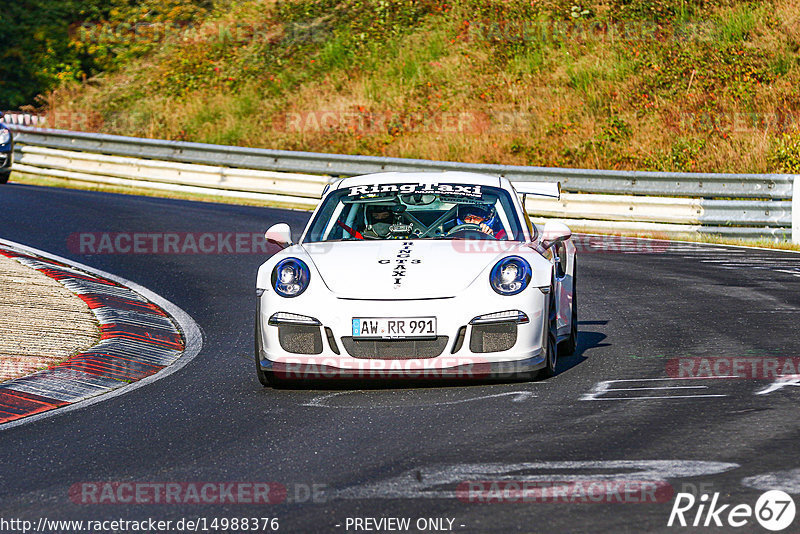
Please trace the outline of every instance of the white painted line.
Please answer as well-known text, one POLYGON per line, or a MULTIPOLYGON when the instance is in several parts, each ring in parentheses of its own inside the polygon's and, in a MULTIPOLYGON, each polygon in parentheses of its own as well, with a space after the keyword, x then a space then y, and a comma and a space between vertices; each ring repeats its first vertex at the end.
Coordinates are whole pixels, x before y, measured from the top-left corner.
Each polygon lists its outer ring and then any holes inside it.
POLYGON ((697 385, 695 386, 672 386, 652 387, 630 388, 610 389, 606 389, 606 391, 634 391, 657 390, 662 390, 685 389, 708 389, 709 386, 697 385))
POLYGON ((718 397, 725 397, 728 395, 718 394, 709 394, 705 395, 693 395, 679 396, 675 395, 665 396, 657 396, 635 397, 607 398, 609 397, 586 399, 581 400, 592 400, 601 401, 618 400, 622 401, 637 400, 664 399, 690 399, 695 398, 718 397))
POLYGON ((394 499, 398 498, 427 499, 443 498, 454 499, 458 497, 457 488, 459 484, 470 481, 489 480, 493 481, 536 482, 599 480, 613 481, 618 480, 657 481, 714 475, 738 468, 740 464, 704 461, 674 460, 550 461, 514 463, 469 463, 429 465, 411 469, 395 476, 346 488, 332 492, 331 497, 342 499, 394 499))
POLYGON ((789 386, 800 387, 800 375, 780 375, 770 385, 756 392, 755 395, 766 395, 789 386))
POLYGON ((745 486, 763 491, 776 490, 781 490, 794 495, 800 494, 800 468, 770 472, 745 478, 740 482, 745 486))
MULTIPOLYGON (((673 244, 692 245, 684 250, 695 250, 699 248, 710 250, 719 250, 718 247, 728 249, 732 248, 737 249, 766 251, 772 253, 776 252, 794 254, 800 254, 800 251, 783 249, 730 244, 708 243, 680 240, 671 240, 648 238, 634 237, 630 237, 630 239, 645 241, 654 241, 662 243, 673 244)), ((607 236, 610 234, 581 234, 589 236, 607 236)), ((675 246, 672 250, 682 250, 675 246)))
POLYGON ((728 375, 724 376, 714 376, 692 377, 680 377, 658 378, 634 379, 616 379, 608 382, 634 382, 657 381, 687 380, 698 380, 719 379, 723 379, 740 378, 739 376, 733 375, 728 375))
POLYGON ((595 384, 591 391, 582 395, 579 399, 583 401, 609 400, 618 401, 637 400, 660 399, 680 399, 695 398, 724 397, 729 396, 724 394, 673 395, 663 396, 642 396, 620 397, 602 397, 612 392, 635 391, 644 391, 698 389, 708 389, 707 385, 684 385, 622 388, 611 388, 618 383, 643 382, 656 382, 690 380, 703 380, 711 378, 715 379, 724 378, 737 378, 732 376, 726 376, 724 377, 686 377, 664 378, 634 379, 623 379, 602 381, 595 384))
POLYGON ((0 425, 0 431, 75 410, 81 409, 106 400, 117 397, 166 377, 180 370, 197 356, 203 347, 203 339, 202 332, 199 326, 189 314, 176 305, 148 289, 129 280, 75 261, 15 242, 0 238, 0 244, 16 250, 64 263, 78 269, 112 280, 129 288, 140 294, 166 311, 177 323, 185 338, 185 350, 178 360, 160 371, 141 380, 131 383, 120 388, 80 402, 0 425))
POLYGON ((332 406, 323 404, 325 400, 338 396, 346 394, 351 392, 345 391, 341 391, 343 392, 338 392, 319 396, 315 397, 307 403, 301 404, 301 406, 308 407, 320 407, 327 408, 332 406))
POLYGON ((528 391, 514 391, 488 395, 479 396, 465 399, 438 402, 434 401, 430 402, 424 402, 417 404, 410 403, 406 404, 388 405, 383 404, 366 406, 362 405, 346 406, 325 404, 329 399, 347 394, 364 393, 363 389, 354 391, 346 391, 333 393, 319 396, 314 398, 310 401, 301 405, 305 407, 332 408, 406 408, 432 406, 452 405, 501 397, 512 396, 511 402, 521 402, 537 396, 532 392, 528 391))

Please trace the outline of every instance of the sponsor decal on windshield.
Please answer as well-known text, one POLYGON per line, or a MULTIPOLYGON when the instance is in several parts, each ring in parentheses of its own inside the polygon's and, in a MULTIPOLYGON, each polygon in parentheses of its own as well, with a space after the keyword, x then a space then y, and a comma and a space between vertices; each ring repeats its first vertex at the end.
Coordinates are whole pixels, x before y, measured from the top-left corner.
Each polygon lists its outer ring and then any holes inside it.
POLYGON ((352 197, 356 197, 386 193, 411 194, 440 194, 471 197, 482 197, 482 186, 478 185, 445 184, 431 183, 406 183, 404 184, 376 184, 350 187, 348 196, 352 197))

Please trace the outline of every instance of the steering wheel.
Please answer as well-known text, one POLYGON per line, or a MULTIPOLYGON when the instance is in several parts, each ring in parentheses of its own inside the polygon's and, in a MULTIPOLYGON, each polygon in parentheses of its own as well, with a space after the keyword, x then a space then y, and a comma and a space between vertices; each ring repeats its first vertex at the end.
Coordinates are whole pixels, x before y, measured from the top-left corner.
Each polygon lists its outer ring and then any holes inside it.
POLYGON ((477 231, 483 233, 481 229, 479 224, 469 223, 463 223, 455 226, 448 231, 446 235, 449 236, 458 232, 463 231, 477 231))

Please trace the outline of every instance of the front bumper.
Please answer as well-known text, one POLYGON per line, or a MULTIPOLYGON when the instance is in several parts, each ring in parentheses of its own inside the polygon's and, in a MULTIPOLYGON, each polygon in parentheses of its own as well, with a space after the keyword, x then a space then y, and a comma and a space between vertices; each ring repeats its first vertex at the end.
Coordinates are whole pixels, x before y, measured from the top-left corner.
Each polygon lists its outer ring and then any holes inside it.
POLYGON ((0 171, 6 171, 10 170, 12 164, 13 156, 13 147, 8 148, 0 147, 0 171))
POLYGON ((504 362, 468 362, 469 358, 460 358, 454 361, 461 362, 452 367, 440 367, 428 366, 424 363, 411 360, 399 361, 370 360, 367 364, 363 360, 350 366, 338 359, 324 358, 311 358, 306 361, 300 361, 292 363, 274 362, 270 360, 261 360, 261 371, 271 372, 280 378, 288 380, 317 379, 325 378, 334 379, 407 379, 411 380, 422 379, 466 379, 513 378, 522 373, 534 372, 545 367, 544 356, 538 355, 527 359, 504 362))
POLYGON ((500 296, 492 291, 450 298, 390 301, 346 299, 324 294, 306 298, 284 299, 269 291, 259 299, 256 335, 257 360, 261 369, 286 379, 319 378, 471 378, 510 377, 520 373, 532 372, 545 367, 544 333, 543 310, 546 305, 546 297, 537 287, 529 287, 517 296, 500 296), (438 338, 415 343, 408 340, 380 340, 381 350, 353 350, 352 319, 356 317, 424 317, 436 317, 438 338), (527 315, 528 323, 515 324, 515 337, 504 350, 484 351, 488 346, 475 341, 486 333, 485 325, 470 324, 477 316, 517 309, 527 315), (308 336, 302 353, 286 351, 285 331, 269 320, 278 312, 301 315, 315 319, 319 324, 299 327, 296 331, 308 336))
MULTIPOLYGON (((13 158, 14 144, 13 133, 11 133, 11 138, 7 144, 0 145, 0 172, 9 172, 12 165, 13 158)), ((7 130, 5 124, 0 123, 0 129, 7 130)))

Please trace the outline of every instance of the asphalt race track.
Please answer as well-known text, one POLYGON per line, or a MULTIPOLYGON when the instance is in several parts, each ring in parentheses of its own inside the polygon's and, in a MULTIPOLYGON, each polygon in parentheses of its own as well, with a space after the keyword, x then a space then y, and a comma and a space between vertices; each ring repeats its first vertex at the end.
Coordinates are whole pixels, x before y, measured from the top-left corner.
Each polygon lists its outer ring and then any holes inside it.
MULTIPOLYGON (((30 520, 199 519, 247 517, 278 518, 281 532, 356 532, 354 518, 410 518, 414 533, 418 519, 442 519, 421 524, 428 531, 493 532, 550 532, 731 531, 730 527, 677 529, 666 527, 677 492, 719 494, 719 503, 754 505, 764 490, 777 489, 800 495, 800 379, 793 378, 800 353, 800 254, 671 243, 635 242, 605 250, 601 240, 579 249, 580 334, 577 355, 560 360, 556 378, 533 383, 317 384, 305 389, 264 389, 257 381, 252 357, 255 271, 264 258, 258 254, 78 254, 67 243, 72 234, 84 232, 262 232, 274 222, 288 222, 299 233, 308 213, 15 185, 0 186, 0 237, 64 256, 136 282, 166 298, 190 314, 203 330, 204 350, 182 370, 130 393, 71 412, 0 431, 0 516, 30 520), (286 488, 287 500, 274 504, 86 504, 73 488, 93 483, 274 482, 286 488), (568 481, 625 483, 661 479, 658 502, 620 502, 607 495, 598 502, 479 502, 457 490, 474 481, 557 483, 568 481)), ((767 532, 752 518, 740 532, 767 532)), ((799 519, 785 532, 798 532, 799 519)), ((694 521, 696 506, 685 516, 694 521)))

